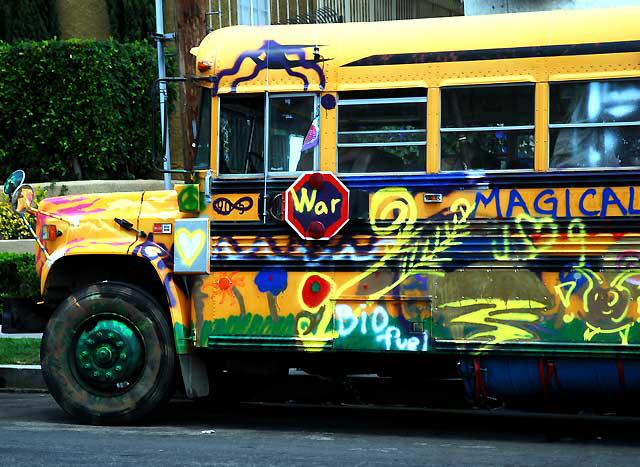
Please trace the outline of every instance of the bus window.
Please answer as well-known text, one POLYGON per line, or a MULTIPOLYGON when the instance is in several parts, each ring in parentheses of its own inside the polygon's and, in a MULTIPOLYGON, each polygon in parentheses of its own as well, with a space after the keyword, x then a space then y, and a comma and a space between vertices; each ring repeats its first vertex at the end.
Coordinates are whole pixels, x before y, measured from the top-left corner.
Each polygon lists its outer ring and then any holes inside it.
POLYGON ((474 169, 494 170, 534 169, 534 125, 535 91, 534 85, 499 85, 497 86, 484 86, 445 88, 441 91, 442 106, 441 127, 441 171, 448 171, 474 169))
POLYGON ((198 130, 194 168, 199 169, 205 169, 209 168, 210 158, 211 130, 211 88, 203 88, 201 97, 199 125, 198 130))
POLYGON ((315 160, 316 148, 310 148, 303 151, 303 144, 306 136, 310 129, 316 113, 316 97, 312 95, 270 95, 269 100, 269 133, 268 137, 269 145, 269 172, 292 172, 310 170, 315 170, 315 160))
POLYGON ((611 80, 586 82, 550 83, 550 118, 549 131, 551 168, 588 168, 640 166, 640 80, 611 80))
POLYGON ((338 105, 338 171, 342 173, 411 172, 424 172, 426 168, 426 96, 415 97, 340 99, 338 105))
POLYGON ((264 173, 264 95, 257 96, 248 95, 244 96, 220 96, 219 168, 219 174, 259 174, 264 173))

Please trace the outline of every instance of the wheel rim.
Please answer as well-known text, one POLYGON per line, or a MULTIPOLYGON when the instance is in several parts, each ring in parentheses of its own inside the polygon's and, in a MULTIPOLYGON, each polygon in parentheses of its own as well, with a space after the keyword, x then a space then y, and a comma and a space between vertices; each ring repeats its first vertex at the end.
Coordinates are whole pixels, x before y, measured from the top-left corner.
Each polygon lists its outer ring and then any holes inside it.
POLYGON ((76 366, 80 379, 90 387, 102 390, 112 388, 116 390, 126 389, 139 376, 144 359, 143 345, 138 329, 132 324, 118 317, 108 316, 92 320, 84 325, 79 331, 74 354, 76 366))

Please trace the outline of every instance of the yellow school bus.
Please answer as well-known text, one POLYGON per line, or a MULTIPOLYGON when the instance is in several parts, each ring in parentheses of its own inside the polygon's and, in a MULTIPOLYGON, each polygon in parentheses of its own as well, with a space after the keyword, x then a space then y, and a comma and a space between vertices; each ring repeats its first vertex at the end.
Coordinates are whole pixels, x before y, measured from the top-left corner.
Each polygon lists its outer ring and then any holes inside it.
POLYGON ((53 397, 71 414, 94 423, 128 422, 144 416, 169 396, 177 369, 189 398, 215 393, 215 374, 238 367, 281 370, 298 367, 310 373, 403 375, 418 380, 458 368, 469 398, 570 397, 632 393, 639 389, 640 299, 640 184, 640 8, 608 9, 460 17, 369 23, 231 27, 210 33, 194 51, 203 98, 193 182, 168 191, 70 196, 47 199, 34 209, 29 189, 16 174, 8 185, 18 210, 37 213, 37 264, 42 280, 43 304, 35 311, 47 321, 42 347, 42 372, 53 397))

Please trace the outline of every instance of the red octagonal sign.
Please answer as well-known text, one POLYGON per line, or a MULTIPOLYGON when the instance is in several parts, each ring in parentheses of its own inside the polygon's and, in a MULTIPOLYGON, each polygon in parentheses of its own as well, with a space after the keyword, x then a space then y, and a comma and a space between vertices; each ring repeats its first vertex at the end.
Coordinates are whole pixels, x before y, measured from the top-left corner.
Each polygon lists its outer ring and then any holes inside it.
POLYGON ((286 190, 284 198, 285 220, 298 234, 301 238, 311 240, 327 240, 334 236, 349 220, 349 190, 332 172, 317 172, 303 174, 286 190))

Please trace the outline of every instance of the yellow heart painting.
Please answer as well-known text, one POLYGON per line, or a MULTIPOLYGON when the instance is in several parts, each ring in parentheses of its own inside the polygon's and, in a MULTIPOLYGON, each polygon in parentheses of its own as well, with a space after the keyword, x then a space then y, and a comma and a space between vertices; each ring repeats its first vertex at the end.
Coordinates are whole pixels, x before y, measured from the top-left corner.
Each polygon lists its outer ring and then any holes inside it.
POLYGON ((176 232, 176 249, 179 255, 186 266, 189 268, 198 257, 204 247, 206 238, 204 230, 197 230, 191 231, 185 228, 179 228, 176 232))

